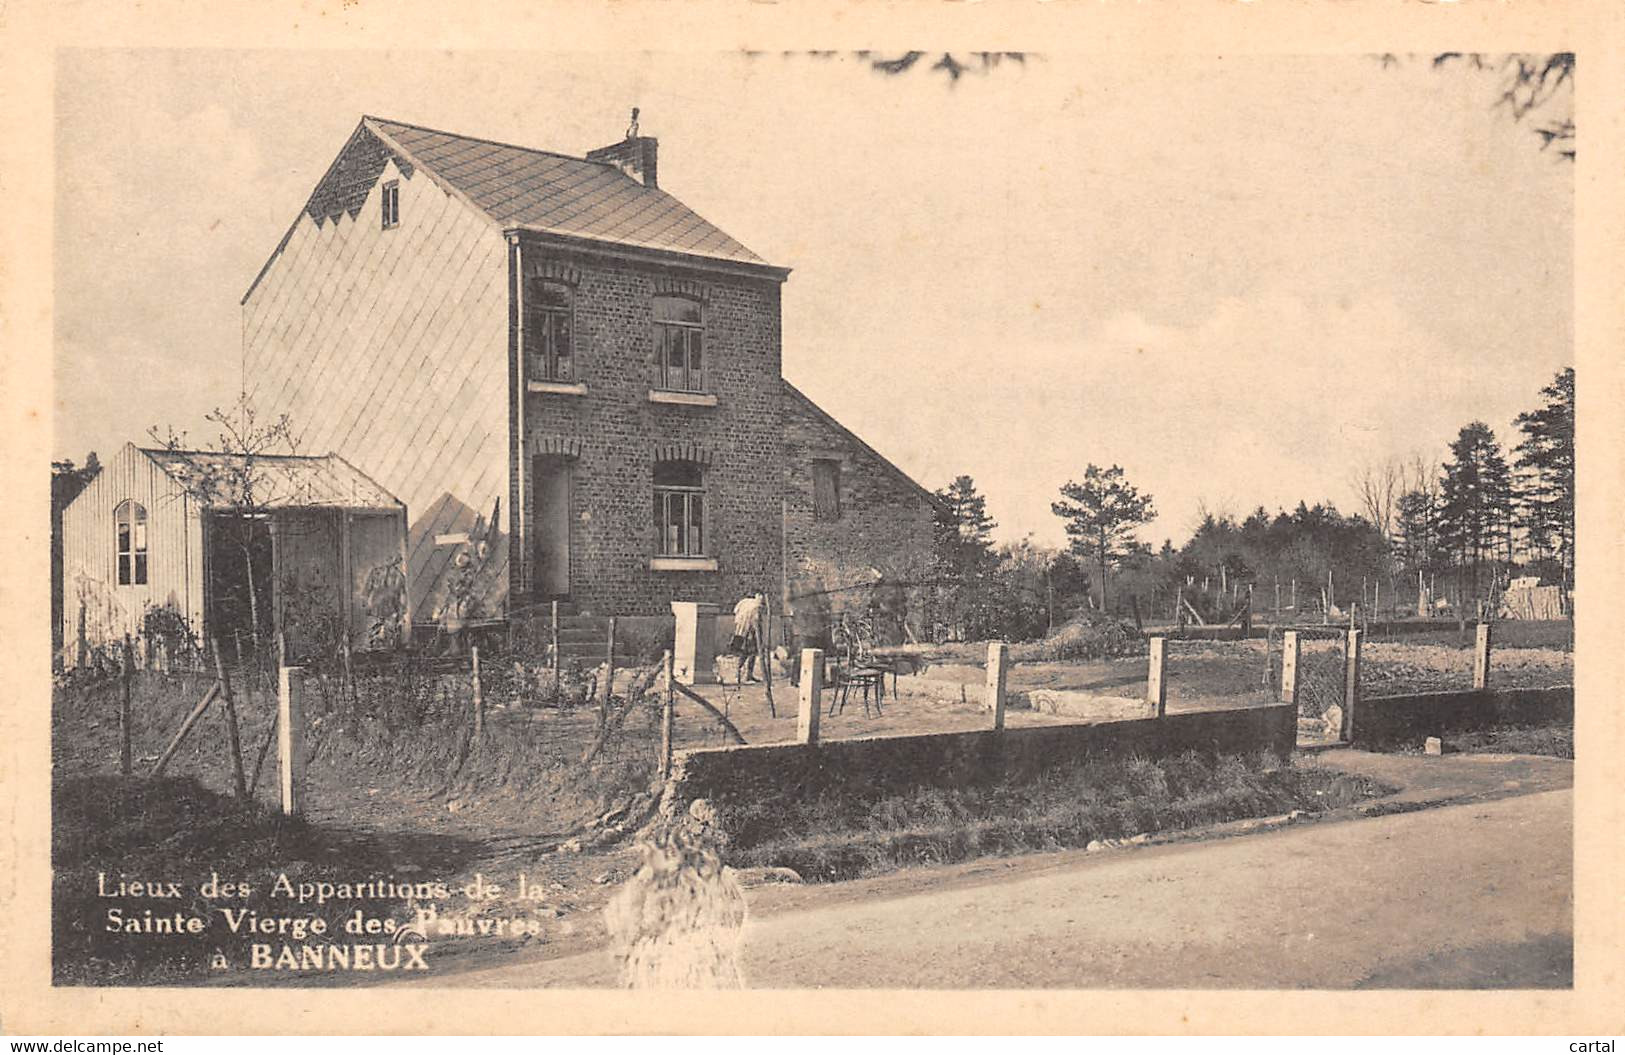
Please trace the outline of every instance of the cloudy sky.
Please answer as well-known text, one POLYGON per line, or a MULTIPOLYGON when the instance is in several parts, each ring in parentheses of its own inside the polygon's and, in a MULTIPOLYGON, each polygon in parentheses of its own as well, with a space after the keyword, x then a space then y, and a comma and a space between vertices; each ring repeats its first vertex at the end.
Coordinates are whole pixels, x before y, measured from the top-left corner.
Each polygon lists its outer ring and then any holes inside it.
POLYGON ((81 458, 170 424, 206 436, 201 414, 238 390, 241 295, 362 113, 576 154, 619 138, 633 104, 660 145, 661 185, 770 261, 795 269, 783 292, 785 375, 922 483, 935 488, 961 472, 975 477, 1005 538, 1062 539, 1048 503, 1087 463, 1121 464, 1162 514, 1144 537, 1184 539, 1202 507, 1240 513, 1327 498, 1352 511, 1351 469, 1368 460, 1417 451, 1436 461, 1459 426, 1479 417, 1509 439, 1512 419, 1572 357, 1573 167, 1541 152, 1533 132, 1492 108, 1498 81, 1486 72, 1356 57, 1163 59, 1054 55, 949 82, 923 68, 889 78, 850 58, 435 52, 63 51, 57 90, 56 456, 81 458))

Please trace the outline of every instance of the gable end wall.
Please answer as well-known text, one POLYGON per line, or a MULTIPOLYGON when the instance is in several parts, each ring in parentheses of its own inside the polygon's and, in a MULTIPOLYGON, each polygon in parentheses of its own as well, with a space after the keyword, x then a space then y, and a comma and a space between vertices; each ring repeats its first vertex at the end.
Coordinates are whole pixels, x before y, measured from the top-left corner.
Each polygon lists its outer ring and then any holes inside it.
MULTIPOLYGON (((305 212, 243 305, 245 388, 262 419, 287 412, 305 453, 337 452, 407 504, 411 607, 415 621, 433 620, 456 548, 436 537, 466 531, 500 499, 499 527, 507 522, 509 395, 507 361, 508 307, 506 242, 489 219, 437 185, 421 168, 410 175, 392 161, 386 163, 354 219, 342 212, 319 225, 305 212), (400 225, 386 231, 380 224, 380 186, 399 181, 400 225)), ((484 576, 480 608, 487 614, 502 614, 508 579, 505 566, 484 576)), ((491 549, 505 562, 505 539, 491 549)))
POLYGON ((879 631, 885 640, 899 637, 903 619, 919 634, 925 594, 923 584, 929 575, 933 524, 932 506, 920 489, 893 466, 864 449, 793 393, 786 393, 783 412, 784 516, 791 610, 796 614, 798 633, 813 634, 844 612, 858 612, 876 604, 886 613, 879 631), (840 519, 824 522, 815 518, 812 460, 831 456, 840 460, 840 519), (876 571, 888 585, 875 589, 876 571))

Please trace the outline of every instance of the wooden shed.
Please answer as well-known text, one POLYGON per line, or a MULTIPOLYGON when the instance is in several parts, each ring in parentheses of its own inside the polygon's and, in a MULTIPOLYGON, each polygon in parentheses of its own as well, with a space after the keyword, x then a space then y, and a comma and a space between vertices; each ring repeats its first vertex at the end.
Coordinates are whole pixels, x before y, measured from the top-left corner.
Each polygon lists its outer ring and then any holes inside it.
POLYGON ((215 452, 143 448, 127 443, 63 511, 63 667, 83 664, 127 633, 139 640, 179 629, 200 643, 214 637, 224 646, 283 633, 291 657, 309 656, 336 647, 346 638, 355 650, 403 641, 411 626, 404 577, 406 512, 403 504, 339 455, 246 457, 215 452))

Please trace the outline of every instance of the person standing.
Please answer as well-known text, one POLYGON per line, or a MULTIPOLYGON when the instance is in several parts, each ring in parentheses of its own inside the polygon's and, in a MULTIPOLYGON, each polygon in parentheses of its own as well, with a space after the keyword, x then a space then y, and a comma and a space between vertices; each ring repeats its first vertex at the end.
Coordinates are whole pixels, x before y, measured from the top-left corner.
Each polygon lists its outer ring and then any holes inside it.
POLYGON ((729 650, 739 655, 745 681, 755 682, 760 680, 756 675, 756 662, 762 646, 760 630, 761 613, 765 604, 764 593, 758 592, 740 599, 734 609, 734 630, 729 650))

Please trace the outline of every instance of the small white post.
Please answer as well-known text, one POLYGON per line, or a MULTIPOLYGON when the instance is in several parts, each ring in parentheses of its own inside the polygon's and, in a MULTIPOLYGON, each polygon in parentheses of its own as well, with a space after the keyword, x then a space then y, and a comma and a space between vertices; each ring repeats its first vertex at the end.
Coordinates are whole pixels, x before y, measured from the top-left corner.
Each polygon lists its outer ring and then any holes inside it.
POLYGON ((1301 654, 1301 647, 1298 631, 1285 631, 1283 637, 1282 671, 1280 701, 1284 703, 1296 703, 1296 691, 1297 677, 1301 654))
POLYGON ((278 745, 279 751, 280 791, 283 814, 290 816, 299 815, 302 811, 301 793, 305 775, 303 697, 303 667, 281 666, 279 673, 278 745))
POLYGON ((674 673, 679 683, 691 685, 716 683, 717 679, 715 671, 716 647, 716 619, 719 609, 716 604, 672 601, 671 606, 675 620, 674 645, 674 673))
POLYGON ((1150 647, 1147 692, 1147 698, 1156 717, 1161 718, 1166 716, 1167 693, 1166 688, 1166 638, 1161 636, 1152 636, 1149 642, 1150 647))
POLYGON ((1489 673, 1491 642, 1491 623, 1486 619, 1481 619, 1477 627, 1477 632, 1474 657, 1473 688, 1477 690, 1486 690, 1489 686, 1489 673))
POLYGON ((1353 742, 1357 709, 1359 701, 1359 674, 1362 632, 1358 629, 1348 629, 1342 723, 1340 739, 1349 743, 1353 742))
POLYGON ((819 721, 821 709, 821 694, 824 672, 824 652, 821 648, 802 649, 799 694, 799 707, 797 729, 797 741, 804 744, 815 744, 818 739, 819 721))
POLYGON ((470 646, 471 664, 472 717, 474 737, 478 738, 483 735, 484 717, 484 707, 480 668, 478 646, 470 646))
POLYGON ((667 650, 663 653, 662 664, 663 684, 661 722, 661 747, 660 776, 669 777, 672 772, 674 732, 674 698, 673 655, 672 650, 667 650))
POLYGON ((1006 642, 991 642, 989 646, 986 678, 987 692, 987 706, 994 712, 993 728, 998 731, 1004 729, 1007 689, 1007 670, 1009 647, 1006 642))

